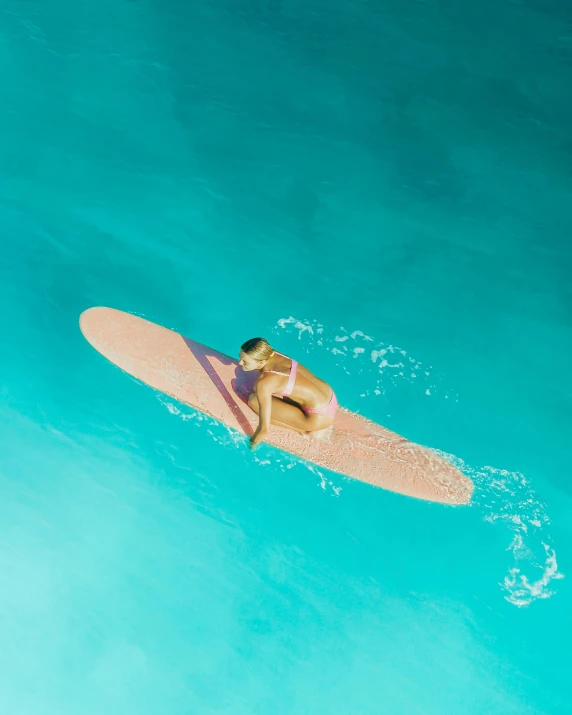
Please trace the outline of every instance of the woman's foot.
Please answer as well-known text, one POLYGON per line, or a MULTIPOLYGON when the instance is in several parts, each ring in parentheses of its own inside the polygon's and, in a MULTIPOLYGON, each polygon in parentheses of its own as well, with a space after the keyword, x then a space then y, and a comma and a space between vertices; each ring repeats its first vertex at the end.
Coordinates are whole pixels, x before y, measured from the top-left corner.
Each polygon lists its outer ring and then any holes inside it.
POLYGON ((309 436, 320 441, 325 441, 325 442, 329 441, 332 435, 333 429, 333 424, 327 427, 319 430, 310 431, 306 433, 309 436))

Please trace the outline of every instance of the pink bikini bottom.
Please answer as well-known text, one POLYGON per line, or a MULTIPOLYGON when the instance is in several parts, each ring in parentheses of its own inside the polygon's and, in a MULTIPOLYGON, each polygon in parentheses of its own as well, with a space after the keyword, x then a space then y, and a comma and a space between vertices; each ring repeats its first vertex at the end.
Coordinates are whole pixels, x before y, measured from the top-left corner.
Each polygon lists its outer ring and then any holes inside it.
POLYGON ((310 408, 300 407, 303 411, 309 414, 321 414, 330 416, 334 418, 338 408, 338 404, 336 396, 333 390, 331 397, 328 403, 322 407, 316 408, 310 408))

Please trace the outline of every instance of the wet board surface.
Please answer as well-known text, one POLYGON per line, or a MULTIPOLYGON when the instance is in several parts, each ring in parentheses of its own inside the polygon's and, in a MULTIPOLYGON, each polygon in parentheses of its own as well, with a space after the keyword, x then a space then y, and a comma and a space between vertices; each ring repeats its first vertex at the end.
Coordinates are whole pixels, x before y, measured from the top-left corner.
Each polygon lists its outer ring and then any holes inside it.
MULTIPOLYGON (((96 307, 84 312, 80 318, 81 331, 90 344, 111 362, 146 384, 248 436, 252 434, 258 423, 257 415, 248 407, 247 400, 258 374, 243 372, 237 360, 173 331, 133 315, 115 309, 96 307)), ((371 485, 416 498, 447 504, 468 504, 474 487, 471 480, 434 452, 410 441, 359 415, 340 407, 337 413, 330 439, 322 441, 274 426, 266 442, 318 466, 371 485)))

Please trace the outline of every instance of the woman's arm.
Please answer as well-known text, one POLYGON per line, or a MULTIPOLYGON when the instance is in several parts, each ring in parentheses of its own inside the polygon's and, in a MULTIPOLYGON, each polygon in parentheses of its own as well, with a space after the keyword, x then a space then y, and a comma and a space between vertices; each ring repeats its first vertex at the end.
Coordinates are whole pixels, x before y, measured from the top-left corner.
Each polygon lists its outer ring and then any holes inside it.
POLYGON ((270 430, 271 418, 272 394, 272 389, 273 379, 261 376, 258 380, 255 386, 255 393, 258 401, 259 409, 259 422, 258 426, 250 440, 250 445, 253 450, 259 443, 265 439, 270 430))

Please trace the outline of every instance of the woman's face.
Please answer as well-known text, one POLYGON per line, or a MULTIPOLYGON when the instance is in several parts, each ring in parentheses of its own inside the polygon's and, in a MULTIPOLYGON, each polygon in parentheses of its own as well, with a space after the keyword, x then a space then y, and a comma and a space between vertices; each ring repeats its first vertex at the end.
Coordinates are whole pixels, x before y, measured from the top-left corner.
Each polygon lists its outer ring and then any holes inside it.
POLYGON ((261 370, 263 366, 265 361, 256 360, 243 351, 240 351, 239 362, 240 367, 245 371, 261 370))

